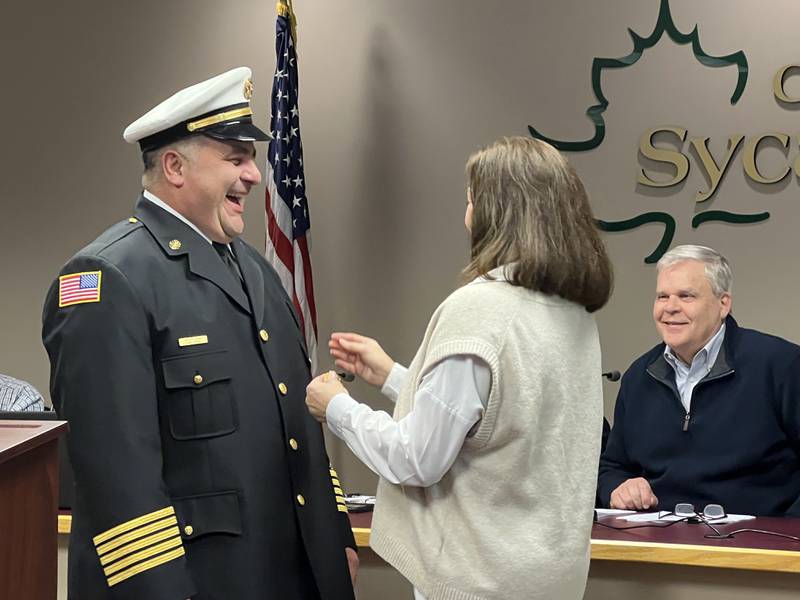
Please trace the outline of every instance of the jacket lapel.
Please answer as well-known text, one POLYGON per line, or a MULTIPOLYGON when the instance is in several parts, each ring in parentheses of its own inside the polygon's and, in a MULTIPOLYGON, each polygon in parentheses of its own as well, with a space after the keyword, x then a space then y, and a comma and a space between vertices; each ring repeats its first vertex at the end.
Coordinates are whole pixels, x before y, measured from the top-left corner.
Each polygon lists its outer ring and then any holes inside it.
POLYGON ((233 276, 208 242, 189 226, 142 196, 137 201, 134 213, 150 232, 168 256, 176 257, 186 255, 188 259, 188 268, 194 274, 215 284, 244 310, 250 314, 250 304, 242 286, 233 276))
POLYGON ((263 272, 252 258, 244 242, 237 238, 231 244, 244 280, 244 281, 251 304, 253 314, 258 318, 264 314, 264 296, 265 284, 263 272))

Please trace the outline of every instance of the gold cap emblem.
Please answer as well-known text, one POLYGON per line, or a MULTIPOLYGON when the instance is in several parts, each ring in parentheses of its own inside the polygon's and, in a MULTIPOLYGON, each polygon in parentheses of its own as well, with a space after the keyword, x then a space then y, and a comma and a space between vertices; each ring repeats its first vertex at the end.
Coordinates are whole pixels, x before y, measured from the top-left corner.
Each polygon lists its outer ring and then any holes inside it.
POLYGON ((245 99, 249 100, 252 98, 254 90, 253 81, 249 78, 247 78, 244 83, 244 88, 243 92, 245 99))
POLYGON ((176 239, 174 239, 169 242, 169 248, 173 250, 177 250, 181 248, 182 245, 180 241, 176 239))

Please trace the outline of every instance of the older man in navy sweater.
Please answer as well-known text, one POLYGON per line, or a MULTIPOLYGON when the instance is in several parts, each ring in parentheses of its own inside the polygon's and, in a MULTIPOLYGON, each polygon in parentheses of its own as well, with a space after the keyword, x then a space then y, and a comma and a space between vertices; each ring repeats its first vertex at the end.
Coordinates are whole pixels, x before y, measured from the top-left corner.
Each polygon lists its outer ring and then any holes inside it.
POLYGON ((673 509, 678 502, 692 502, 699 511, 708 503, 721 503, 728 513, 800 516, 800 346, 756 331, 740 328, 730 314, 732 273, 727 259, 708 247, 686 245, 674 248, 658 262, 657 292, 652 315, 663 342, 635 361, 624 375, 616 404, 614 425, 600 463, 599 496, 603 505, 623 509, 673 509))

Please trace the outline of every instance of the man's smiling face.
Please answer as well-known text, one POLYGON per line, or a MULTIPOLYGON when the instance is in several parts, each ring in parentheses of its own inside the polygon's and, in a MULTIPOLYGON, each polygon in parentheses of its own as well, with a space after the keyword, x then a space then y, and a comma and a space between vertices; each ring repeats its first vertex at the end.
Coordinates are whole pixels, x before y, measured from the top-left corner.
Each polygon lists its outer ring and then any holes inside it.
POLYGON ((244 206, 244 199, 252 187, 260 182, 261 175, 255 162, 255 148, 252 142, 226 141, 204 138, 186 162, 185 182, 188 201, 183 212, 199 229, 214 241, 227 243, 242 233, 244 226, 243 216, 244 206))
POLYGON ((678 356, 685 364, 691 364, 693 358, 698 351, 703 348, 718 330, 730 311, 731 305, 731 296, 727 292, 718 297, 714 294, 705 272, 705 266, 702 262, 694 260, 685 260, 665 268, 658 274, 656 298, 654 302, 653 315, 657 329, 662 339, 678 356))

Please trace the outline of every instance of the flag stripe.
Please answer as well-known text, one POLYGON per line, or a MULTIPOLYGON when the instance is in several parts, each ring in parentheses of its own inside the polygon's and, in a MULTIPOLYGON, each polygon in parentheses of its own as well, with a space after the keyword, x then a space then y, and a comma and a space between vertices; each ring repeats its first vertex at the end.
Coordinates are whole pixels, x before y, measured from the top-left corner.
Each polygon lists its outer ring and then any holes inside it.
POLYGON ((315 338, 317 335, 316 308, 313 287, 313 278, 311 270, 311 264, 307 238, 298 239, 298 246, 300 251, 304 277, 304 290, 308 305, 315 338))
MULTIPOLYGON (((268 226, 269 239, 280 261, 284 264, 291 274, 294 274, 295 268, 293 254, 293 245, 284 232, 279 227, 272 211, 271 206, 267 205, 267 216, 269 220, 269 228, 268 226)), ((291 293, 292 285, 287 289, 287 293, 291 293)))

